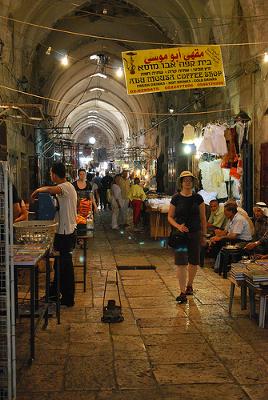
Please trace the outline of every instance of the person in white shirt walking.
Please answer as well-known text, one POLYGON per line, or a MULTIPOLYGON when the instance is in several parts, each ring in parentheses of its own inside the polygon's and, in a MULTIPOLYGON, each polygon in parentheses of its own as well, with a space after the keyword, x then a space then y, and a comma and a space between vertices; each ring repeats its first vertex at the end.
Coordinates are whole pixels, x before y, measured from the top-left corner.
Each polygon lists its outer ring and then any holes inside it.
MULTIPOLYGON (((58 224, 57 232, 55 236, 54 245, 55 250, 59 251, 60 255, 60 278, 61 304, 71 308, 74 304, 75 284, 74 277, 74 273, 72 257, 72 252, 75 246, 76 240, 76 226, 77 204, 77 194, 73 185, 66 180, 66 171, 63 163, 54 163, 51 168, 50 173, 52 182, 56 184, 55 186, 47 186, 41 187, 34 191, 31 196, 33 199, 37 197, 39 193, 49 193, 57 197, 59 208, 56 215, 56 220, 58 224)), ((54 274, 54 281, 50 291, 50 296, 55 296, 56 290, 56 274, 54 274)))
POLYGON ((121 189, 119 185, 120 179, 120 175, 115 175, 114 180, 114 181, 111 187, 112 197, 111 201, 112 209, 112 229, 119 229, 119 227, 118 220, 120 211, 122 208, 124 204, 124 202, 122 198, 122 194, 121 189))

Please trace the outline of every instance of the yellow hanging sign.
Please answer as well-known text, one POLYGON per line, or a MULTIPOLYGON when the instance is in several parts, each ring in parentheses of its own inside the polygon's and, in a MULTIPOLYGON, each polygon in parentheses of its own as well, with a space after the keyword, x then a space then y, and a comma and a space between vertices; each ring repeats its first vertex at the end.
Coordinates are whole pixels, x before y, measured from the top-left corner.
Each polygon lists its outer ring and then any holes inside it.
POLYGON ((127 91, 130 95, 156 92, 200 88, 226 86, 223 66, 221 50, 220 46, 212 45, 206 46, 182 47, 162 49, 142 50, 123 52, 122 56, 126 81, 127 91))

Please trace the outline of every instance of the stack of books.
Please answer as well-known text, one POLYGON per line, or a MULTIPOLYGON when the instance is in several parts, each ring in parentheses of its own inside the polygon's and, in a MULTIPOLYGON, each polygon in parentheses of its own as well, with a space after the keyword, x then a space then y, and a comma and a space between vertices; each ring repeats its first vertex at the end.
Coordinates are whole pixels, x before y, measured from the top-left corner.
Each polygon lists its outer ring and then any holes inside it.
POLYGON ((237 281, 249 280, 253 282, 263 282, 267 281, 268 284, 268 263, 265 265, 258 263, 245 263, 239 262, 237 263, 232 263, 231 274, 230 272, 231 277, 237 281))
POLYGON ((268 287, 268 270, 264 269, 258 269, 250 271, 245 271, 245 275, 246 281, 256 288, 259 288, 267 285, 267 289, 268 287))
POLYGON ((231 278, 235 279, 237 281, 243 281, 245 278, 244 274, 245 268, 245 264, 237 263, 233 263, 231 269, 230 274, 231 278))

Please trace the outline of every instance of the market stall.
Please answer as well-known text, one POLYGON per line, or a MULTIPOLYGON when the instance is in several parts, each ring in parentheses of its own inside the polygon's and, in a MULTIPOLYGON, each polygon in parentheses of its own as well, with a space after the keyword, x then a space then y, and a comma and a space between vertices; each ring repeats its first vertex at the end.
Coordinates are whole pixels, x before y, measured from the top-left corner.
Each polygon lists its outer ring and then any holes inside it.
POLYGON ((231 198, 240 201, 242 200, 242 182, 241 177, 243 173, 242 153, 243 148, 248 140, 248 119, 246 122, 237 117, 229 120, 216 121, 205 124, 197 123, 193 126, 188 124, 184 127, 182 143, 186 145, 195 145, 196 152, 193 165, 193 172, 199 175, 202 188, 202 196, 208 205, 210 198, 217 198, 221 203, 231 198))

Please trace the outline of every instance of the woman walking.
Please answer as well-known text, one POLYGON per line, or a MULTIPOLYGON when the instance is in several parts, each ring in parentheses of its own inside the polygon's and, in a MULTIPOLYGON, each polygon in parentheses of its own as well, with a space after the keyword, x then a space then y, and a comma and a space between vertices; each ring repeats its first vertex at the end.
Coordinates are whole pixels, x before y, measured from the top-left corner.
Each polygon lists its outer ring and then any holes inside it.
POLYGON ((207 230, 204 199, 199 194, 193 193, 194 181, 196 179, 190 171, 183 171, 179 177, 181 189, 172 199, 170 205, 168 215, 168 220, 174 230, 178 231, 182 234, 181 243, 175 250, 175 264, 177 267, 177 276, 181 293, 175 300, 180 304, 187 302, 187 295, 193 295, 193 283, 200 260, 200 249, 201 245, 205 245, 205 238, 207 230))
MULTIPOLYGON (((88 199, 92 203, 94 212, 97 212, 98 210, 92 191, 92 187, 89 181, 86 180, 87 176, 86 170, 82 168, 81 167, 78 171, 78 179, 72 183, 77 193, 78 203, 78 209, 79 207, 80 201, 84 199, 88 199)), ((90 210, 89 208, 88 213, 90 210)))
POLYGON ((121 189, 119 185, 120 184, 120 180, 121 178, 119 174, 115 175, 113 183, 111 187, 112 197, 111 203, 112 207, 112 229, 116 230, 119 229, 118 220, 119 214, 122 207, 123 207, 124 201, 122 197, 121 189))

